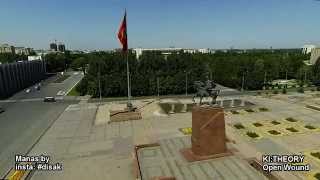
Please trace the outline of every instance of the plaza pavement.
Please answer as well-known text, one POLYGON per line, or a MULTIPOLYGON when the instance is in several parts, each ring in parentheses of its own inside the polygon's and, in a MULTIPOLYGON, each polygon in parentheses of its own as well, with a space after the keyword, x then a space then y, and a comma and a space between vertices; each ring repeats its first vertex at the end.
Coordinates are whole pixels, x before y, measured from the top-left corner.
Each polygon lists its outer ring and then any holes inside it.
MULTIPOLYGON (((179 128, 187 127, 191 127, 191 113, 179 113, 166 116, 158 116, 154 114, 156 101, 144 107, 143 120, 131 121, 95 124, 97 108, 102 104, 81 102, 81 103, 67 106, 69 107, 60 116, 29 154, 33 155, 46 154, 52 156, 51 163, 59 162, 63 164, 63 171, 57 172, 38 171, 34 172, 32 179, 38 180, 69 179, 117 179, 121 180, 134 179, 132 162, 133 162, 132 154, 134 145, 152 143, 166 140, 167 139, 189 137, 179 131, 179 128)), ((244 158, 261 158, 261 154, 276 153, 291 153, 306 152, 312 150, 320 150, 320 145, 319 140, 320 136, 318 132, 309 132, 301 134, 293 134, 279 137, 265 136, 261 139, 253 140, 247 137, 233 127, 234 124, 240 122, 246 124, 261 121, 282 120, 288 117, 293 117, 306 124, 310 123, 316 126, 320 127, 319 120, 320 112, 308 109, 302 104, 291 103, 284 100, 254 96, 245 96, 244 98, 256 104, 255 113, 249 113, 242 110, 240 114, 226 113, 226 132, 228 138, 235 141, 239 150, 244 158), (265 107, 270 110, 267 112, 258 112, 257 107, 265 107)), ((277 174, 286 179, 304 179, 311 173, 296 173, 282 172, 277 174)), ((314 168, 312 172, 318 171, 319 163, 312 158, 308 158, 308 163, 312 164, 314 168)), ((115 106, 120 107, 124 107, 125 103, 105 103, 103 106, 110 108, 115 106)), ((147 104, 149 101, 145 101, 140 104, 147 104)))

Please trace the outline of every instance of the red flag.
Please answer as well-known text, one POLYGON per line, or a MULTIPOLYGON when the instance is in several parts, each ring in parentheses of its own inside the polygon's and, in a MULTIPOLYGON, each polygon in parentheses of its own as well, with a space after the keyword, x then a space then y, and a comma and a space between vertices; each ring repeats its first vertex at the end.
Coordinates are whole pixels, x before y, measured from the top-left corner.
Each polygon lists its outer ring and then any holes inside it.
POLYGON ((127 34, 127 29, 126 16, 126 12, 125 10, 125 14, 120 27, 118 34, 118 38, 121 44, 122 44, 122 48, 123 52, 126 52, 128 49, 127 34))

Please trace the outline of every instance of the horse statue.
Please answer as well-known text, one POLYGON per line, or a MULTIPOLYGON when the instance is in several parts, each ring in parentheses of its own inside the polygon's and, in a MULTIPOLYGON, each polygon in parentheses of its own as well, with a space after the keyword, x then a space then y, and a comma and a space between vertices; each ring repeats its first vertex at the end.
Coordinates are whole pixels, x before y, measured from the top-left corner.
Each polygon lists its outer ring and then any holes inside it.
POLYGON ((216 100, 220 92, 221 91, 214 88, 216 88, 216 84, 212 81, 211 80, 207 80, 205 83, 200 81, 195 81, 194 84, 195 88, 196 86, 197 91, 193 97, 193 101, 195 104, 195 98, 197 97, 201 98, 200 99, 199 105, 201 105, 204 97, 210 97, 212 98, 212 102, 211 100, 210 105, 212 105, 216 104, 216 100))

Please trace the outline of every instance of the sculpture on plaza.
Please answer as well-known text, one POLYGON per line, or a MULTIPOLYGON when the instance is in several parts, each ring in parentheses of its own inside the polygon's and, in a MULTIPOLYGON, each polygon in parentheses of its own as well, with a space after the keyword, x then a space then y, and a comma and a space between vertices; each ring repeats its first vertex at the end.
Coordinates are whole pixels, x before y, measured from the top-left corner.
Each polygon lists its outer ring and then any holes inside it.
POLYGON ((210 105, 214 105, 216 104, 216 100, 220 92, 220 90, 216 89, 216 85, 213 81, 208 79, 205 83, 200 81, 195 81, 194 84, 195 88, 196 86, 197 91, 193 97, 193 101, 195 104, 195 98, 198 97, 200 98, 199 105, 202 105, 202 102, 203 98, 207 97, 211 97, 212 101, 211 99, 210 105))

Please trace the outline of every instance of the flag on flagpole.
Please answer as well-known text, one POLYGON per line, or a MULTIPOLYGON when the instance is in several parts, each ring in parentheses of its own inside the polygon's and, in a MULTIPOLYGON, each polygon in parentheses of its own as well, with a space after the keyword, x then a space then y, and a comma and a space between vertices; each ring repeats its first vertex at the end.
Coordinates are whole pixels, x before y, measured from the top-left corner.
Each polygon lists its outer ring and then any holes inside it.
POLYGON ((123 52, 126 52, 128 49, 127 34, 127 29, 126 14, 126 10, 124 16, 124 17, 121 24, 120 28, 118 32, 118 38, 121 44, 122 44, 122 48, 123 52))

